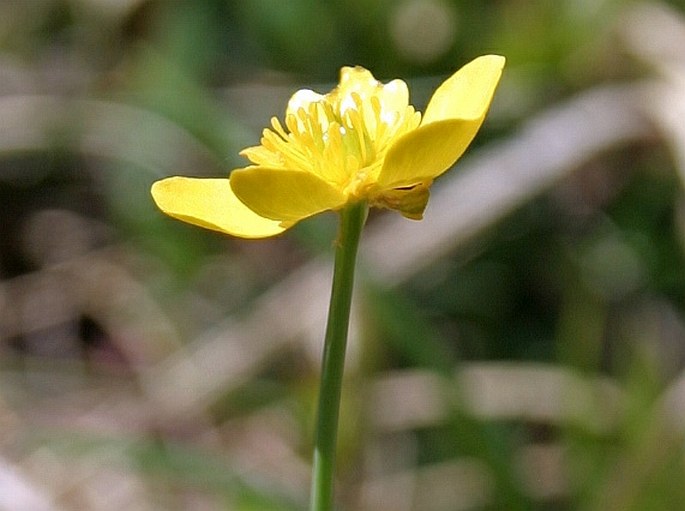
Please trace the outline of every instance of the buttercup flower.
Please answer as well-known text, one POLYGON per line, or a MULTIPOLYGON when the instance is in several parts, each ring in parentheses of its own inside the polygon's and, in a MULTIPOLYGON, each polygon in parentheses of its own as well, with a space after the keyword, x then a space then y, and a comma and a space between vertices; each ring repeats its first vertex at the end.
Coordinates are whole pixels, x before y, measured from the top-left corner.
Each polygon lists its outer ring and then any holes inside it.
POLYGON ((429 188, 434 179, 450 168, 468 147, 483 122, 501 75, 505 60, 502 56, 488 55, 474 59, 439 86, 432 97, 423 116, 410 105, 407 84, 397 79, 382 85, 366 69, 359 67, 342 67, 339 86, 324 96, 309 90, 300 90, 293 95, 287 106, 284 125, 274 116, 270 127, 264 130, 260 145, 247 148, 241 152, 253 165, 231 171, 229 178, 202 178, 172 177, 155 182, 152 187, 152 195, 159 208, 168 215, 192 224, 245 238, 262 238, 279 234, 301 220, 327 210, 338 210, 351 203, 366 201, 372 206, 394 209, 410 219, 421 219, 429 197, 429 188))

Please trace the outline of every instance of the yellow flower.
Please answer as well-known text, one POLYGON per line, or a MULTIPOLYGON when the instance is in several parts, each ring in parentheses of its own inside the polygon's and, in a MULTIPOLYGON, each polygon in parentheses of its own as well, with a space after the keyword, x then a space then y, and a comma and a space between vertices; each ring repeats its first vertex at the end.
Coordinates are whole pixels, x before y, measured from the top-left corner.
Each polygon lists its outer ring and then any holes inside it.
POLYGON ((337 210, 357 201, 367 201, 369 205, 394 209, 410 219, 421 219, 433 180, 452 166, 467 148, 483 122, 503 69, 505 58, 489 54, 473 60, 445 81, 435 92, 422 116, 410 105, 407 84, 397 79, 385 84, 376 81, 370 72, 360 67, 343 67, 338 87, 324 96, 307 89, 296 92, 288 103, 284 125, 274 116, 270 127, 264 130, 260 145, 243 150, 241 154, 251 161, 252 165, 232 171, 229 178, 202 178, 172 177, 153 183, 152 194, 155 202, 164 213, 186 222, 244 238, 262 238, 279 234, 302 219, 327 210, 337 210))

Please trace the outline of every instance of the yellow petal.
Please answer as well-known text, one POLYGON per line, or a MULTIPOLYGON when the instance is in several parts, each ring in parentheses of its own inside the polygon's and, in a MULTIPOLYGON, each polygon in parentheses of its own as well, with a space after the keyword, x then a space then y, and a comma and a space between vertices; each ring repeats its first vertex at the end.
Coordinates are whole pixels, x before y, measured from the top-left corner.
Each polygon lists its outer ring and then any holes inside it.
POLYGON ((371 72, 360 66, 354 67, 345 67, 341 69, 339 85, 329 96, 342 116, 349 109, 358 109, 354 96, 358 97, 364 107, 361 111, 366 128, 369 133, 375 133, 379 120, 389 124, 395 123, 405 112, 409 104, 409 91, 406 83, 399 79, 395 79, 386 84, 381 83, 374 78, 371 72), (378 99, 379 112, 375 112, 371 102, 374 97, 378 99))
POLYGON ((345 102, 350 100, 354 93, 364 100, 367 100, 378 92, 382 85, 373 76, 371 72, 360 66, 350 67, 346 67, 341 68, 339 84, 330 94, 332 100, 340 102, 339 110, 344 111, 346 108, 345 102))
POLYGON ((363 116, 367 131, 372 134, 377 133, 379 121, 389 126, 396 126, 406 113, 409 105, 409 92, 407 84, 403 80, 396 79, 384 85, 380 84, 375 93, 375 97, 378 98, 378 104, 379 110, 377 113, 373 107, 371 97, 368 101, 363 110, 363 116))
POLYGON ((277 221, 262 217, 250 210, 236 197, 231 188, 228 178, 208 179, 177 177, 171 177, 154 183, 151 190, 154 201, 163 212, 170 216, 191 224, 244 238, 262 238, 277 235, 288 228, 277 221))
POLYGON ((475 136, 485 117, 501 75, 505 60, 503 56, 487 55, 476 59, 464 66, 441 85, 434 94, 429 103, 419 128, 406 134, 396 141, 388 151, 378 178, 378 183, 381 188, 393 188, 413 185, 422 181, 434 179, 452 166, 464 152, 475 136))
POLYGON ((295 92, 289 101, 286 110, 286 116, 291 115, 296 115, 300 109, 304 109, 307 113, 312 103, 317 103, 323 100, 324 96, 309 89, 302 89, 295 92))
POLYGON ((475 59, 464 66, 443 83, 435 92, 430 100, 423 117, 422 125, 448 119, 482 119, 486 114, 500 78, 505 61, 504 57, 496 55, 486 55, 475 59))
POLYGON ((237 197, 251 209, 261 216, 271 219, 293 223, 307 217, 326 210, 340 208, 346 201, 346 197, 342 192, 315 175, 308 172, 260 167, 246 167, 248 168, 234 170, 230 177, 231 185, 237 197))
POLYGON ((453 119, 435 122, 422 126, 404 135, 391 147, 386 156, 377 181, 380 189, 389 189, 415 185, 422 182, 432 180, 451 167, 464 152, 475 136, 482 123, 482 119, 470 120, 453 119))
POLYGON ((394 113, 400 114, 404 114, 409 104, 409 92, 407 84, 403 81, 399 79, 394 79, 386 84, 377 92, 382 109, 381 116, 381 120, 387 121, 388 116, 394 113))

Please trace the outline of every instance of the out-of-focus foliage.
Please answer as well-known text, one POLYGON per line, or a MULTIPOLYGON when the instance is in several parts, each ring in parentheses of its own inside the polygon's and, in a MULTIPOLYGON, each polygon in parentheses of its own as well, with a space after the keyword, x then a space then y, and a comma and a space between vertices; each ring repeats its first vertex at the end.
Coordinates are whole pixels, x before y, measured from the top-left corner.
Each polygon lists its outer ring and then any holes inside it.
POLYGON ((282 238, 256 242, 232 240, 167 219, 153 207, 148 188, 155 179, 171 174, 220 176, 244 164, 238 150, 255 143, 272 115, 282 116, 288 97, 300 87, 328 91, 342 65, 361 64, 383 79, 406 78, 419 110, 441 79, 478 54, 507 55, 507 68, 489 118, 460 167, 438 181, 424 221, 414 226, 383 212, 372 215, 365 233, 340 438, 340 510, 669 510, 685 508, 685 317, 685 215, 682 180, 685 173, 685 24, 682 2, 621 1, 313 0, 177 0, 30 0, 0 3, 0 510, 163 509, 299 510, 306 509, 313 417, 335 215, 312 219, 282 238))

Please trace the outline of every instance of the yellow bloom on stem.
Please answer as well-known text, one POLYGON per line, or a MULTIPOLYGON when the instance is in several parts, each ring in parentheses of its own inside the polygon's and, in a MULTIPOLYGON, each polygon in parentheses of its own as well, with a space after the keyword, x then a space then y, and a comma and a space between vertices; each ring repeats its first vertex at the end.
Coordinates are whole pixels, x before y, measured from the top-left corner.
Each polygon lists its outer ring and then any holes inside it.
POLYGON ((272 118, 271 127, 264 130, 260 145, 243 150, 241 154, 253 163, 249 167, 233 170, 228 178, 202 178, 172 177, 155 182, 152 187, 153 198, 162 212, 183 221, 243 238, 262 238, 279 234, 302 219, 327 210, 337 210, 351 203, 367 201, 369 205, 394 209, 410 219, 421 219, 433 180, 451 167, 467 148, 481 126, 489 107, 504 66, 505 57, 490 55, 474 59, 440 85, 432 97, 423 116, 410 105, 406 82, 397 79, 385 84, 378 82, 369 71, 360 67, 343 67, 338 87, 324 96, 309 90, 300 90, 293 95, 287 106, 284 126, 276 117, 272 118))

